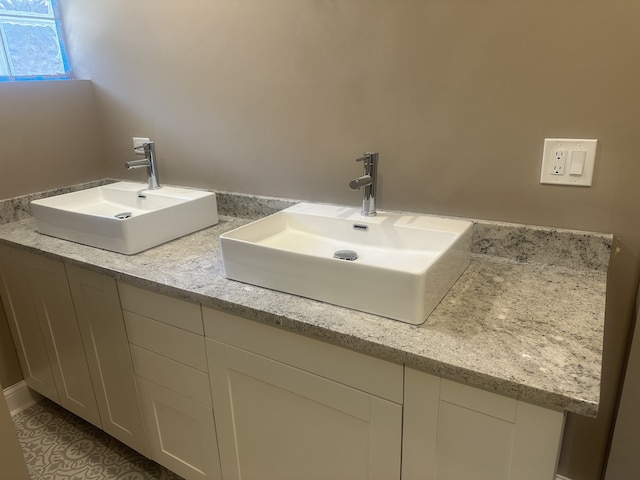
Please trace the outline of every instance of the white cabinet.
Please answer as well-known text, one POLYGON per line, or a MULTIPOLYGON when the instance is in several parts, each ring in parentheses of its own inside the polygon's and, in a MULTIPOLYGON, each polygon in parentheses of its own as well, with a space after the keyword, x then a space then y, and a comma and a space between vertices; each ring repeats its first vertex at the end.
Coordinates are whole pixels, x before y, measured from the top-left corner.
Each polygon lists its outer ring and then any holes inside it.
POLYGON ((138 398, 125 328, 116 285, 113 278, 73 266, 39 255, 0 245, 0 290, 27 385, 77 415, 104 430, 127 445, 148 456, 149 452, 138 398))
POLYGON ((403 453, 403 480, 554 480, 564 421, 563 412, 544 408, 406 368, 405 373, 405 403, 403 453))
POLYGON ((200 305, 187 302, 148 291, 119 282, 121 301, 151 454, 151 458, 188 480, 210 479, 217 480, 221 478, 216 431, 212 407, 200 305))
POLYGON ((211 407, 196 402, 168 388, 139 377, 138 382, 145 418, 147 422, 152 458, 159 463, 189 480, 196 479, 221 479, 220 474, 215 429, 211 407))
POLYGON ((115 279, 104 275, 74 266, 66 265, 67 274, 89 368, 92 377, 103 430, 144 455, 150 456, 135 381, 127 337, 115 279))
POLYGON ((327 479, 338 480, 376 479, 387 480, 400 478, 402 422, 402 367, 330 345, 209 309, 204 309, 208 356, 223 475, 226 480, 240 479, 247 480, 327 479))
POLYGON ((101 423, 90 373, 87 362, 63 263, 40 255, 22 252, 35 307, 56 385, 60 403, 63 407, 100 428, 101 423))
POLYGON ((26 271, 20 251, 0 244, 0 291, 12 336, 16 345, 17 352, 26 385, 59 404, 59 399, 39 320, 36 312, 26 271))
POLYGON ((0 245, 0 291, 27 385, 189 480, 326 480, 391 480, 553 480, 565 414, 440 378, 367 355, 123 283, 116 283, 114 279, 42 256, 0 245))

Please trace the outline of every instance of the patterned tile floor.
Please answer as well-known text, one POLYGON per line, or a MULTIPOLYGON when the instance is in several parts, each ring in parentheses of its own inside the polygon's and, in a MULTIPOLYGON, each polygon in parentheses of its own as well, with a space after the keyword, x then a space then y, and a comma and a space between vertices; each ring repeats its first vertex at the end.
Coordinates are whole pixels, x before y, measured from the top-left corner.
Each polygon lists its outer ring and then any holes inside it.
POLYGON ((19 439, 32 480, 182 480, 180 477, 134 451, 105 433, 51 402, 45 400, 14 415, 13 419, 19 439))

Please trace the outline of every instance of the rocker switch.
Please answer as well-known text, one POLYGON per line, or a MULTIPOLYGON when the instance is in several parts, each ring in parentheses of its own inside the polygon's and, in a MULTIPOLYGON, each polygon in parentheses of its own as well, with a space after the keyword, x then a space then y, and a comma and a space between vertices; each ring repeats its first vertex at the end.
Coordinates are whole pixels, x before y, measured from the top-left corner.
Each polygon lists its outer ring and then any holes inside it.
POLYGON ((576 150, 571 152, 570 164, 569 169, 569 174, 572 176, 582 176, 584 171, 585 162, 586 156, 586 151, 582 150, 576 150))

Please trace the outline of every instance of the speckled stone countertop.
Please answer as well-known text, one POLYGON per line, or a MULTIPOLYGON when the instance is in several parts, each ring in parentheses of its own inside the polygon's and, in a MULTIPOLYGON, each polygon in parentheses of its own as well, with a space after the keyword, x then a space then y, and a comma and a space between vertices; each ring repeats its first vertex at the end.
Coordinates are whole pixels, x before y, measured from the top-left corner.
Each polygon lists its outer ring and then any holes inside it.
POLYGON ((599 402, 606 279, 612 237, 608 235, 481 221, 475 222, 471 264, 423 325, 416 326, 292 295, 228 280, 225 275, 218 235, 290 205, 294 201, 217 192, 220 224, 132 256, 126 256, 38 234, 33 220, 28 214, 28 202, 33 195, 0 202, 0 242, 41 253, 109 275, 132 284, 200 303, 204 305, 292 331, 444 377, 542 405, 588 416, 596 416, 599 402))

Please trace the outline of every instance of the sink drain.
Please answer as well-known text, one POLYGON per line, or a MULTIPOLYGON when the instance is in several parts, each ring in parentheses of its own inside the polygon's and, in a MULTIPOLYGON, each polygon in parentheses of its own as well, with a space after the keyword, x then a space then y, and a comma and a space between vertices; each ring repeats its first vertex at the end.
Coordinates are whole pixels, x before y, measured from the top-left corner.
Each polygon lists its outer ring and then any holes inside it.
POLYGON ((333 256, 334 258, 343 260, 352 261, 356 260, 358 257, 358 253, 352 250, 339 250, 335 252, 333 256))
POLYGON ((126 219, 132 217, 133 213, 131 212, 124 212, 114 215, 115 218, 122 219, 126 219))

